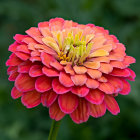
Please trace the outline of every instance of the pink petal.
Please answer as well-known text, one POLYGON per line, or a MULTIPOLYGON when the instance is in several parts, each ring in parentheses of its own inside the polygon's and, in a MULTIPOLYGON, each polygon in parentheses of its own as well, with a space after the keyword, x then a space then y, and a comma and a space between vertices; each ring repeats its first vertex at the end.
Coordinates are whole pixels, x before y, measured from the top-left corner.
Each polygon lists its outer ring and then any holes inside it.
POLYGON ((63 66, 57 61, 52 61, 54 62, 50 62, 50 65, 59 71, 62 71, 63 70, 63 66))
POLYGON ((50 107, 55 101, 56 100, 58 95, 52 90, 50 90, 44 93, 42 93, 41 97, 41 101, 44 107, 45 106, 50 107))
POLYGON ((51 66, 50 67, 50 62, 54 61, 56 59, 52 58, 54 57, 44 52, 42 52, 41 55, 42 63, 46 66, 50 68, 51 66))
POLYGON ((130 73, 128 69, 120 69, 114 68, 112 72, 111 71, 110 75, 122 77, 129 77, 130 75, 130 73))
POLYGON ((118 104, 114 98, 115 97, 109 96, 111 95, 106 95, 105 97, 105 101, 104 99, 107 109, 114 115, 118 115, 116 114, 120 113, 120 109, 118 104))
POLYGON ((78 104, 78 97, 75 95, 71 93, 65 93, 67 94, 59 95, 58 101, 60 108, 62 111, 63 112, 67 114, 70 114, 71 113, 77 108, 78 104))
POLYGON ((26 37, 28 36, 26 35, 17 34, 13 37, 15 41, 16 40, 18 43, 22 43, 22 40, 26 37))
POLYGON ((30 68, 29 73, 29 75, 32 77, 37 77, 43 75, 42 70, 42 66, 40 65, 34 65, 30 68))
POLYGON ((126 68, 129 70, 130 74, 129 78, 128 76, 127 79, 131 81, 135 81, 135 79, 136 75, 134 71, 129 68, 126 68))
POLYGON ((18 45, 16 49, 16 51, 22 52, 25 53, 30 54, 30 50, 29 50, 27 45, 18 45))
POLYGON ((96 80, 89 78, 88 78, 86 82, 86 86, 89 88, 91 88, 95 89, 99 86, 99 82, 96 80))
POLYGON ((104 99, 104 93, 101 91, 97 89, 92 90, 94 89, 90 90, 86 97, 84 98, 86 99, 93 104, 97 104, 97 105, 102 103, 104 99))
POLYGON ((11 81, 15 81, 17 77, 19 74, 17 71, 12 71, 14 72, 11 72, 9 77, 8 80, 11 81))
POLYGON ((110 65, 112 65, 112 67, 123 69, 127 67, 128 66, 124 65, 122 61, 112 61, 111 60, 110 65))
POLYGON ((121 91, 119 93, 123 95, 128 95, 129 94, 131 90, 131 86, 130 86, 129 82, 124 79, 121 79, 123 87, 121 91))
POLYGON ((99 78, 103 75, 102 74, 99 70, 88 69, 87 73, 90 77, 94 79, 99 78))
POLYGON ((107 94, 113 94, 114 92, 114 87, 108 82, 104 83, 100 83, 99 88, 99 89, 107 94))
POLYGON ((7 70, 7 74, 10 75, 13 71, 17 71, 17 66, 9 66, 7 70))
POLYGON ((79 124, 87 121, 89 117, 89 106, 86 100, 85 100, 81 98, 80 97, 79 104, 76 110, 70 114, 70 116, 75 123, 79 124))
POLYGON ((72 89, 69 87, 64 87, 59 81, 59 79, 53 79, 52 86, 54 91, 58 94, 63 94, 70 91, 72 89))
POLYGON ((134 58, 130 56, 125 56, 124 60, 123 61, 124 65, 130 66, 129 65, 136 62, 135 58, 134 58))
POLYGON ((15 52, 17 48, 17 47, 19 44, 15 41, 14 43, 9 46, 8 50, 12 52, 15 52))
POLYGON ((30 57, 30 55, 22 52, 15 52, 16 56, 20 58, 20 59, 25 61, 29 59, 30 57))
POLYGON ((18 91, 16 87, 13 87, 11 91, 11 95, 13 99, 16 99, 22 96, 22 92, 19 91, 19 89, 18 91))
POLYGON ((30 58, 30 61, 33 62, 37 61, 41 61, 41 58, 38 56, 34 56, 30 58))
POLYGON ((23 62, 22 60, 17 57, 13 52, 7 61, 6 64, 6 66, 16 66, 23 62))
POLYGON ((15 81, 15 86, 19 91, 24 92, 31 91, 35 89, 35 79, 31 77, 27 74, 19 74, 15 81))
POLYGON ((85 84, 87 80, 87 79, 86 75, 74 75, 70 77, 72 78, 71 79, 76 86, 81 86, 85 84))
POLYGON ((59 107, 58 103, 57 102, 56 100, 51 106, 50 105, 49 112, 50 118, 55 120, 58 121, 62 119, 65 115, 65 113, 63 113, 59 107))
POLYGON ((78 66, 76 64, 73 68, 76 73, 79 74, 85 74, 87 72, 87 68, 82 66, 78 66))
POLYGON ((80 97, 85 97, 89 92, 89 88, 88 88, 85 86, 76 86, 72 87, 72 88, 71 92, 79 96, 80 97))
POLYGON ((59 72, 56 70, 52 68, 43 67, 42 70, 42 71, 46 76, 51 77, 55 77, 59 76, 59 72))
POLYGON ((73 69, 70 64, 67 64, 64 68, 65 72, 71 75, 74 75, 75 73, 73 69))
POLYGON ((26 106, 28 108, 32 108, 38 106, 41 102, 41 93, 38 92, 34 90, 35 91, 30 91, 25 93, 22 95, 21 100, 25 107, 26 106))
POLYGON ((38 77, 35 83, 35 89, 39 92, 45 92, 51 89, 52 87, 52 81, 49 77, 43 76, 39 77, 38 77))
POLYGON ((90 115, 96 118, 100 117, 104 115, 106 111, 106 106, 104 102, 101 104, 97 105, 90 103, 89 102, 90 111, 90 115))
POLYGON ((70 76, 71 75, 69 75, 64 72, 60 72, 59 79, 60 83, 66 87, 70 87, 75 85, 74 84, 71 79, 70 76))
POLYGON ((33 38, 29 37, 26 37, 21 41, 27 44, 33 43, 37 43, 33 38))
POLYGON ((32 65, 32 63, 30 61, 26 61, 22 63, 18 66, 18 72, 21 73, 28 73, 30 69, 30 68, 32 65))
POLYGON ((99 69, 102 73, 109 74, 111 71, 112 73, 113 68, 110 64, 104 63, 100 63, 100 68, 99 69))

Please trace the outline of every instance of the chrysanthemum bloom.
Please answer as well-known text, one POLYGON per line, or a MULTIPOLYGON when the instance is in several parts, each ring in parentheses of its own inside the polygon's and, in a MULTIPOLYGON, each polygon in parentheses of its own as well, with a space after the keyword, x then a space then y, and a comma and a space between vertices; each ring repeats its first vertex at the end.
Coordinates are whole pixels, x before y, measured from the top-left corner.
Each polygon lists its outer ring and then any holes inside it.
POLYGON ((68 113, 75 123, 79 123, 86 122, 90 116, 97 118, 103 116, 108 109, 113 115, 117 115, 121 111, 115 98, 120 94, 123 95, 127 95, 130 91, 130 85, 127 80, 135 81, 135 73, 128 67, 131 63, 135 63, 135 58, 126 55, 124 45, 120 43, 114 35, 109 35, 109 32, 100 27, 90 24, 84 25, 80 24, 60 18, 50 19, 50 22, 42 22, 38 24, 38 27, 32 27, 26 31, 27 35, 23 35, 17 34, 14 36, 15 42, 9 46, 9 49, 12 53, 5 65, 9 66, 8 71, 10 81, 16 81, 10 95, 15 99, 21 97, 22 103, 28 108, 32 108, 42 103, 44 106, 49 108, 49 113, 51 118, 57 121, 62 119, 68 113))

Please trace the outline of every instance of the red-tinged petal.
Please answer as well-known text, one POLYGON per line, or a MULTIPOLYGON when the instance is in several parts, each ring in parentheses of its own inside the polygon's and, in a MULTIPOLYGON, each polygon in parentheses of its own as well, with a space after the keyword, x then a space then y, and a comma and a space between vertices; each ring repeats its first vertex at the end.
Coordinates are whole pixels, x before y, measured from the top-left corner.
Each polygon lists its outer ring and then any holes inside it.
POLYGON ((85 84, 87 80, 87 76, 85 75, 74 75, 70 77, 72 78, 71 79, 76 86, 81 86, 85 84))
POLYGON ((75 95, 71 93, 65 93, 67 94, 59 95, 58 101, 61 111, 67 114, 70 114, 71 113, 77 108, 78 104, 78 97, 75 95))
POLYGON ((65 72, 71 75, 74 75, 75 73, 70 64, 67 64, 64 68, 65 72))
POLYGON ((15 86, 19 91, 24 92, 31 91, 35 89, 35 79, 31 77, 27 74, 19 74, 15 81, 15 86))
POLYGON ((79 74, 85 74, 87 72, 87 68, 82 66, 78 66, 76 64, 73 68, 76 73, 79 74))
POLYGON ((21 41, 27 44, 33 43, 37 43, 33 38, 29 37, 26 37, 21 41))
POLYGON ((21 73, 28 73, 30 69, 30 68, 32 65, 32 63, 30 61, 26 61, 22 63, 18 66, 18 72, 21 73))
POLYGON ((51 89, 52 87, 52 81, 49 77, 43 76, 39 77, 38 77, 35 83, 35 89, 39 92, 45 92, 51 89))
POLYGON ((46 66, 50 68, 51 66, 50 67, 50 62, 54 61, 56 59, 52 58, 54 57, 44 52, 42 52, 41 55, 42 63, 46 66))
POLYGON ((50 118, 55 120, 58 121, 62 119, 65 115, 65 113, 63 113, 59 107, 58 103, 57 102, 56 100, 51 106, 50 105, 49 112, 50 118))
POLYGON ((107 78, 103 77, 105 76, 100 76, 102 77, 98 78, 98 81, 101 82, 107 82, 108 81, 107 78))
POLYGON ((10 66, 9 68, 8 66, 7 73, 9 76, 13 71, 17 71, 17 66, 10 66))
POLYGON ((86 82, 86 86, 89 88, 91 88, 95 89, 99 86, 99 82, 96 80, 89 78, 88 78, 86 82))
POLYGON ((115 98, 109 95, 106 95, 104 99, 106 106, 106 108, 114 115, 118 115, 116 114, 120 113, 120 109, 118 104, 116 100, 114 99, 115 98))
POLYGON ((71 93, 72 92, 74 94, 78 95, 80 97, 85 97, 89 92, 89 88, 88 88, 85 86, 76 86, 72 87, 71 93))
POLYGON ((16 42, 15 42, 9 46, 8 50, 12 52, 15 52, 17 48, 18 45, 20 45, 16 42))
POLYGON ((57 61, 52 61, 54 62, 50 62, 50 65, 59 71, 62 71, 63 70, 63 66, 57 61))
POLYGON ((127 79, 131 81, 135 81, 135 79, 136 75, 134 71, 129 68, 126 68, 129 70, 130 74, 130 76, 125 79, 127 79))
POLYGON ((120 69, 114 68, 112 72, 111 71, 110 75, 121 77, 129 77, 130 75, 130 73, 128 69, 120 69))
POLYGON ((16 56, 20 58, 20 59, 25 61, 29 59, 30 57, 30 55, 25 53, 19 52, 15 52, 16 56))
POLYGON ((43 22, 40 22, 38 25, 39 28, 42 28, 49 27, 49 22, 47 21, 43 22))
POLYGON ((16 99, 22 96, 22 92, 19 91, 19 89, 18 91, 16 87, 13 87, 11 91, 11 95, 13 99, 16 99))
POLYGON ((22 60, 17 57, 13 52, 7 61, 6 64, 6 66, 17 66, 24 61, 22 61, 22 60))
POLYGON ((108 82, 104 83, 100 83, 99 88, 99 89, 107 94, 113 94, 114 92, 114 87, 108 82))
POLYGON ((34 65, 30 68, 29 73, 29 75, 32 77, 37 77, 43 75, 42 70, 42 66, 40 65, 34 65))
POLYGON ((41 93, 38 92, 34 90, 35 91, 32 91, 26 92, 22 95, 21 100, 25 107, 26 106, 28 108, 32 108, 38 106, 41 102, 41 93))
POLYGON ((42 71, 46 76, 51 77, 55 77, 59 76, 59 72, 56 70, 52 68, 43 67, 42 70, 42 71))
POLYGON ((13 73, 12 71, 8 79, 10 81, 15 81, 17 77, 19 74, 17 71, 13 71, 13 73))
POLYGON ((64 21, 64 19, 60 18, 54 18, 56 19, 51 19, 49 22, 49 26, 52 31, 62 30, 63 25, 64 21))
POLYGON ((19 51, 25 53, 30 54, 30 52, 27 45, 18 45, 16 49, 16 51, 19 51))
POLYGON ((17 34, 13 37, 18 43, 22 43, 22 41, 26 36, 27 38, 27 35, 23 35, 17 34))
POLYGON ((117 93, 121 91, 123 87, 123 83, 122 82, 119 78, 110 76, 108 76, 108 81, 114 88, 114 93, 117 93))
POLYGON ((90 113, 91 116, 96 118, 100 117, 104 115, 106 111, 106 106, 104 102, 103 103, 99 105, 94 105, 96 104, 89 103, 90 113))
POLYGON ((94 79, 99 78, 103 75, 102 74, 99 70, 88 69, 88 71, 87 72, 90 77, 94 79))
POLYGON ((113 68, 110 64, 102 63, 100 63, 100 67, 99 70, 104 73, 106 74, 110 74, 108 73, 112 72, 113 68))
POLYGON ((123 61, 124 65, 130 66, 129 65, 136 62, 135 58, 134 58, 130 56, 125 56, 124 60, 123 61))
POLYGON ((79 104, 76 110, 70 114, 70 116, 75 123, 79 124, 87 121, 89 117, 89 107, 88 102, 84 99, 80 98, 79 103, 79 104))
POLYGON ((128 66, 124 65, 125 64, 121 61, 111 61, 110 64, 112 67, 123 69, 127 67, 128 66))
POLYGON ((119 92, 120 94, 124 95, 128 95, 130 93, 131 89, 131 87, 129 83, 127 83, 129 82, 124 79, 121 79, 123 86, 122 90, 119 92))
POLYGON ((66 87, 62 85, 59 81, 59 79, 54 79, 52 83, 53 90, 58 94, 63 94, 68 92, 72 89, 70 87, 66 87))
POLYGON ((101 91, 97 89, 91 89, 85 98, 86 99, 93 104, 101 104, 103 102, 104 98, 104 93, 101 91))
POLYGON ((54 103, 57 98, 58 95, 52 90, 50 90, 44 93, 42 93, 41 97, 41 101, 43 105, 44 106, 49 107, 54 103))
POLYGON ((39 61, 41 61, 41 58, 38 56, 34 56, 30 58, 30 61, 34 62, 39 61))
POLYGON ((74 84, 72 80, 71 79, 70 75, 69 75, 64 72, 60 72, 59 79, 60 83, 66 87, 70 87, 74 86, 74 84))

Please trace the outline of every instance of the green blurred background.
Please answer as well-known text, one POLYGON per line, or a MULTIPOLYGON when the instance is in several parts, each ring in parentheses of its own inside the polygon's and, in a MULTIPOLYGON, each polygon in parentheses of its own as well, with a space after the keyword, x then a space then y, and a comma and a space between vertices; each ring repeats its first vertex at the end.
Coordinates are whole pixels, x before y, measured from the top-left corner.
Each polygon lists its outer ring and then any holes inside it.
POLYGON ((68 116, 65 117, 62 122, 58 137, 58 140, 106 140, 110 139, 117 140, 140 140, 140 68, 140 62, 139 64, 140 56, 140 0, 71 0, 0 0, 0 140, 47 140, 50 126, 51 124, 51 120, 48 115, 48 109, 44 107, 40 106, 32 109, 27 109, 21 104, 20 99, 14 101, 10 95, 10 91, 13 85, 13 83, 8 82, 7 78, 5 63, 6 60, 10 54, 7 50, 9 45, 13 42, 13 36, 17 33, 24 34, 24 31, 33 26, 37 26, 38 22, 44 21, 54 17, 61 17, 65 19, 71 19, 79 23, 85 24, 89 23, 93 23, 96 25, 101 26, 110 31, 110 34, 116 35, 120 41, 126 45, 128 55, 131 55, 137 59, 137 63, 130 67, 137 73, 137 77, 135 82, 131 82, 132 88, 131 93, 127 96, 119 96, 118 101, 121 109, 121 113, 117 116, 113 116, 108 112, 104 117, 96 119, 90 117, 87 123, 81 124, 80 125, 74 124, 68 116))

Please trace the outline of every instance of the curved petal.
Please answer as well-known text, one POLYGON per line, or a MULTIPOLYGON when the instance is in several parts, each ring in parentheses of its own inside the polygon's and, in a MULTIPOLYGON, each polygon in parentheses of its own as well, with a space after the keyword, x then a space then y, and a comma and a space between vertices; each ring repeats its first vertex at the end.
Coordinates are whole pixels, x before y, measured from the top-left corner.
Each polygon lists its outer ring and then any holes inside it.
POLYGON ((104 63, 100 63, 100 68, 99 69, 102 73, 109 74, 111 71, 112 73, 113 68, 110 64, 104 63))
POLYGON ((63 66, 57 61, 52 61, 54 62, 50 62, 50 65, 59 71, 62 71, 63 70, 63 66))
POLYGON ((64 68, 65 72, 71 75, 74 75, 75 73, 73 69, 70 64, 67 64, 64 68))
POLYGON ((87 72, 87 68, 83 67, 84 66, 79 66, 75 65, 73 68, 76 73, 79 74, 85 74, 87 72))
POLYGON ((15 52, 16 56, 20 58, 21 60, 25 61, 29 59, 30 57, 30 55, 22 52, 15 52))
POLYGON ((32 65, 33 64, 29 61, 26 61, 24 62, 19 65, 18 66, 18 72, 21 73, 28 73, 32 65))
POLYGON ((40 65, 34 65, 30 68, 29 73, 29 75, 32 77, 37 77, 43 75, 42 70, 42 66, 40 65))
POLYGON ((7 79, 10 81, 15 81, 17 77, 19 74, 17 71, 12 71, 10 74, 9 78, 7 79))
POLYGON ((114 68, 112 72, 111 71, 110 75, 121 77, 129 77, 130 75, 130 73, 128 69, 122 69, 114 68))
POLYGON ((96 80, 89 78, 88 78, 86 82, 86 86, 89 88, 95 89, 98 88, 99 84, 100 83, 96 80))
POLYGON ((99 89, 107 94, 113 94, 114 92, 114 87, 108 82, 104 83, 100 83, 99 88, 99 89))
POLYGON ((94 79, 99 78, 103 75, 102 74, 99 70, 88 69, 87 73, 90 77, 94 79))
POLYGON ((18 91, 16 87, 13 87, 11 91, 11 95, 13 99, 16 99, 22 96, 22 92, 19 91, 19 89, 18 91))

